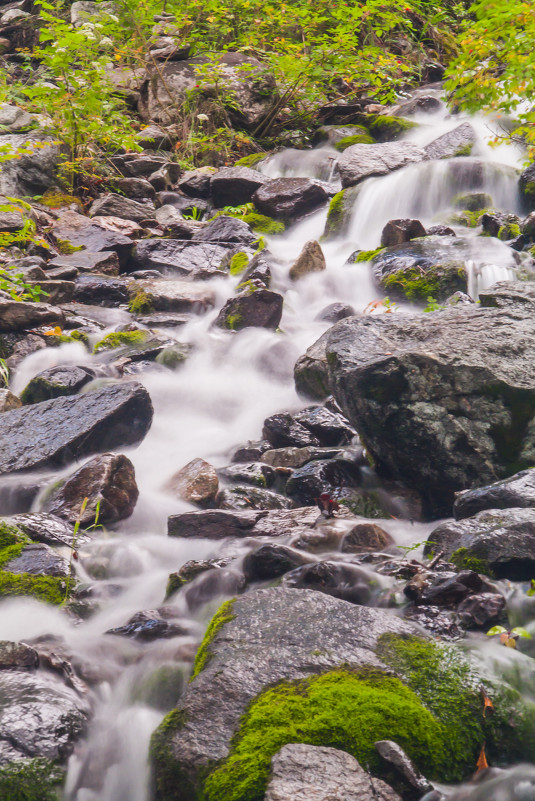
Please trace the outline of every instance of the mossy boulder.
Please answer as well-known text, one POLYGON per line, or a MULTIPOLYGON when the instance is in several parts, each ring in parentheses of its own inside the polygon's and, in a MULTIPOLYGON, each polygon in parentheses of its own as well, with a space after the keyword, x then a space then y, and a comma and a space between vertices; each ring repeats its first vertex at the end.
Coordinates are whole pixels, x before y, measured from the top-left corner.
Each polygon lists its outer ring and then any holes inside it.
POLYGON ((335 144, 335 149, 342 153, 347 147, 356 144, 373 144, 376 140, 367 133, 360 133, 358 134, 354 134, 343 138, 335 144))
POLYGON ((367 143, 372 143, 375 141, 368 130, 364 125, 356 124, 346 124, 344 125, 325 125, 320 127, 315 133, 313 139, 314 144, 325 143, 330 145, 341 151, 351 144, 362 142, 367 143), (356 139, 342 147, 338 147, 346 139, 356 139))
POLYGON ((323 239, 326 240, 341 236, 347 233, 351 220, 352 212, 361 187, 351 187, 338 192, 330 201, 323 239))
POLYGON ((250 226, 255 231, 262 234, 271 235, 275 235, 284 233, 286 227, 284 223, 262 214, 251 212, 242 217, 242 220, 250 226))
POLYGON ((250 327, 262 327, 274 330, 278 328, 281 319, 283 306, 283 297, 279 294, 266 289, 243 285, 243 289, 239 295, 229 299, 220 312, 215 322, 218 327, 233 331, 237 331, 250 327))
POLYGON ((75 395, 88 383, 93 379, 94 375, 90 368, 67 365, 62 365, 45 370, 32 378, 21 394, 21 399, 24 404, 31 404, 57 397, 75 395))
POLYGON ((142 330, 124 332, 113 332, 106 335, 94 345, 94 354, 106 351, 121 348, 138 347, 146 343, 150 335, 148 331, 142 330))
POLYGON ((430 296, 438 301, 444 300, 457 291, 467 293, 468 277, 465 265, 466 245, 462 240, 451 237, 430 236, 384 249, 372 259, 373 277, 378 286, 391 297, 397 299, 406 299, 412 302, 425 304, 430 296))
POLYGON ((373 138, 379 142, 389 142, 397 140, 408 131, 418 127, 418 123, 403 118, 383 115, 366 115, 365 122, 366 127, 373 138))
POLYGON ((445 133, 429 144, 425 148, 426 153, 430 159, 444 159, 470 156, 474 145, 476 141, 476 134, 474 129, 470 123, 465 122, 461 124, 454 129, 445 133))
POLYGON ((488 193, 480 192, 471 192, 469 193, 459 193, 453 197, 452 204, 455 208, 472 212, 481 212, 493 206, 493 199, 488 193))
POLYGON ((397 741, 427 776, 440 781, 458 781, 470 775, 484 741, 495 760, 531 759, 535 753, 535 707, 512 690, 495 687, 481 678, 462 654, 452 646, 443 646, 421 637, 415 627, 382 610, 356 606, 311 590, 276 589, 262 590, 240 597, 217 614, 202 646, 200 664, 183 697, 153 736, 151 750, 157 801, 263 801, 272 756, 285 744, 295 742, 338 748, 349 753, 378 776, 382 772, 374 742, 387 738, 397 741), (497 717, 484 718, 481 687, 501 704, 497 717))

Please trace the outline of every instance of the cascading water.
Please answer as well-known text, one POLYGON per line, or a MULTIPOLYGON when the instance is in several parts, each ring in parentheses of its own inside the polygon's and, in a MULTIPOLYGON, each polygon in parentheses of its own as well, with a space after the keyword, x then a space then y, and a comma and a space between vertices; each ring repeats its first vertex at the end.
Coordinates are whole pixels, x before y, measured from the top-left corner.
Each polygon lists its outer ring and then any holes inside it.
MULTIPOLYGON (((0 639, 26 640, 45 635, 61 638, 73 661, 91 677, 93 716, 88 732, 70 759, 64 801, 149 801, 148 740, 166 711, 174 706, 181 685, 186 681, 203 626, 223 597, 231 596, 245 546, 237 546, 224 583, 207 594, 211 603, 203 604, 203 592, 177 592, 164 607, 170 621, 180 621, 181 630, 169 639, 135 643, 105 632, 125 624, 138 611, 162 608, 168 574, 190 559, 204 559, 218 550, 212 541, 172 539, 166 536, 167 515, 191 509, 188 504, 170 497, 163 489, 170 476, 193 458, 202 457, 217 467, 227 464, 233 447, 259 436, 264 418, 275 412, 304 406, 295 393, 292 371, 295 361, 330 325, 317 319, 319 312, 332 302, 349 303, 359 312, 379 296, 366 263, 349 264, 346 259, 356 250, 378 248, 382 228, 391 218, 418 217, 425 226, 443 221, 452 210, 452 200, 457 193, 474 189, 491 195, 495 208, 514 212, 518 207, 516 163, 521 154, 505 146, 489 149, 487 122, 474 121, 479 138, 472 157, 410 165, 387 176, 367 179, 358 191, 347 236, 323 244, 328 269, 292 284, 287 271, 307 240, 320 238, 328 212, 324 208, 292 227, 284 236, 270 237, 267 245, 275 258, 272 286, 285 297, 281 334, 251 327, 237 335, 214 328, 215 310, 165 334, 194 345, 188 361, 177 372, 149 370, 136 377, 147 387, 155 408, 154 424, 140 447, 127 452, 135 467, 140 496, 133 516, 110 531, 100 533, 80 547, 79 578, 91 583, 97 611, 85 621, 74 624, 65 614, 28 599, 4 601, 0 608, 0 639)), ((494 238, 483 239, 458 226, 456 233, 466 241, 472 294, 496 281, 513 278, 518 264, 511 249, 494 238)), ((287 150, 268 158, 262 169, 268 175, 310 176, 336 184, 334 165, 337 152, 326 145, 310 152, 287 150)), ((29 355, 19 366, 13 380, 13 391, 20 392, 32 376, 49 366, 72 363, 98 367, 100 360, 75 343, 29 355)), ((407 137, 423 145, 460 123, 442 111, 415 119, 423 124, 407 137)), ((424 541, 433 526, 394 520, 383 523, 401 547, 424 541)), ((217 297, 217 310, 232 294, 239 278, 213 279, 210 284, 217 297)), ((110 331, 130 318, 125 312, 104 310, 101 319, 110 331)), ((522 654, 502 653, 508 672, 522 654)), ((383 576, 375 603, 393 582, 383 576)))

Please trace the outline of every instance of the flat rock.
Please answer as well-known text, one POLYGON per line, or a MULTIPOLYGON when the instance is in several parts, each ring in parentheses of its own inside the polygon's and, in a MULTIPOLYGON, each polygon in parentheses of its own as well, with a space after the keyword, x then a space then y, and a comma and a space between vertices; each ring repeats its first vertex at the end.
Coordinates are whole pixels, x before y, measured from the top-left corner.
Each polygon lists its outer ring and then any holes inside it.
POLYGON ((130 298, 130 294, 129 289, 132 279, 119 276, 92 274, 89 273, 80 275, 76 278, 73 298, 74 302, 95 306, 100 305, 104 307, 112 308, 121 305, 127 304, 130 298))
POLYGON ((258 239, 258 235, 254 233, 248 224, 237 218, 222 215, 210 221, 193 235, 193 240, 201 242, 215 242, 219 243, 252 246, 254 242, 258 239))
POLYGON ((454 516, 457 520, 469 517, 487 509, 530 508, 535 508, 535 469, 528 469, 514 475, 507 479, 482 487, 457 493, 455 499, 453 510, 454 516))
POLYGON ((213 202, 216 207, 231 206, 238 206, 250 202, 255 190, 272 180, 258 171, 244 167, 230 167, 221 169, 213 175, 210 181, 210 189, 213 202))
POLYGON ((253 196, 253 201, 256 208, 261 213, 279 220, 294 220, 314 210, 328 200, 328 194, 322 185, 308 178, 277 178, 260 187, 253 196))
POLYGON ((58 554, 54 549, 47 545, 42 543, 31 543, 24 546, 19 556, 10 560, 3 565, 2 569, 15 574, 20 574, 24 573, 36 576, 44 576, 67 577, 70 573, 68 560, 58 554))
POLYGON ((208 242, 197 242, 189 240, 163 239, 150 239, 137 242, 134 255, 129 268, 137 270, 156 270, 160 272, 198 278, 208 278, 219 272, 221 264, 229 252, 229 247, 218 243, 208 242))
POLYGON ((425 151, 429 159, 437 159, 452 158, 458 156, 469 156, 476 139, 476 134, 474 129, 470 123, 465 122, 454 129, 442 135, 425 147, 425 151))
POLYGON ((190 512, 169 516, 168 521, 168 535, 189 538, 223 539, 227 537, 256 537, 285 536, 314 527, 318 519, 322 520, 316 507, 305 507, 291 510, 259 510, 249 511, 211 510, 190 512))
POLYGON ((338 160, 338 165, 343 187, 353 186, 368 177, 376 175, 385 175, 408 164, 424 161, 428 156, 422 148, 410 142, 403 141, 372 144, 358 144, 348 147, 341 155, 338 160))
POLYGON ((84 249, 93 252, 112 251, 116 252, 121 265, 126 264, 133 250, 133 243, 131 239, 123 234, 105 227, 105 217, 94 220, 72 211, 62 213, 52 228, 51 234, 55 242, 61 247, 67 246, 84 249))
POLYGON ((51 514, 41 513, 28 513, 26 514, 18 514, 11 518, 9 522, 21 530, 32 540, 54 546, 61 546, 65 545, 70 548, 72 544, 73 534, 73 526, 69 524, 64 520, 51 514))
POLYGON ((59 308, 46 303, 18 301, 4 298, 0 298, 0 333, 6 333, 22 331, 42 325, 48 324, 61 326, 64 321, 64 312, 59 308))
POLYGON ((153 281, 140 280, 136 283, 137 287, 146 293, 155 311, 202 314, 215 305, 215 296, 213 291, 201 285, 192 282, 171 280, 153 281))
POLYGON ((89 210, 89 217, 102 216, 110 216, 141 223, 149 219, 154 217, 155 207, 151 201, 147 200, 142 203, 122 195, 112 193, 108 193, 94 201, 89 210))
POLYGON ((333 748, 293 743, 284 746, 272 757, 270 778, 264 801, 357 801, 401 801, 400 796, 384 782, 373 777, 362 768, 356 759, 346 752, 333 748))
POLYGON ((151 425, 153 410, 149 395, 140 384, 132 381, 72 397, 57 398, 2 414, 0 418, 0 435, 4 444, 0 455, 0 474, 63 465, 97 452, 138 443, 143 439, 151 425))
POLYGON ((52 268, 74 268, 80 272, 93 272, 108 275, 115 276, 119 274, 120 266, 118 257, 116 251, 108 251, 94 252, 87 250, 83 250, 69 255, 59 256, 48 262, 47 269, 52 268))

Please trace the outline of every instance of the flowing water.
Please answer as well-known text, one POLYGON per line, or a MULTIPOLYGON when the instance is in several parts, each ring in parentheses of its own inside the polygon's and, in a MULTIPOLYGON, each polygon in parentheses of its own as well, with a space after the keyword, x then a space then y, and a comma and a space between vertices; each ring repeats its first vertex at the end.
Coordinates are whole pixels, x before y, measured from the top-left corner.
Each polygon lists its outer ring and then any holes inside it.
MULTIPOLYGON (((249 328, 236 335, 211 326, 219 309, 234 290, 239 278, 217 278, 210 282, 217 297, 216 309, 167 334, 195 345, 189 360, 178 371, 148 370, 135 377, 146 385, 155 407, 153 427, 139 448, 125 450, 135 467, 140 496, 132 517, 80 547, 79 579, 91 584, 99 608, 89 619, 75 623, 62 612, 29 599, 7 600, 0 605, 0 639, 28 640, 45 634, 62 638, 67 651, 92 679, 93 719, 85 739, 79 743, 69 763, 65 801, 149 801, 148 740, 163 716, 176 702, 207 620, 223 599, 233 595, 245 546, 242 542, 234 550, 234 560, 219 584, 199 582, 173 596, 166 606, 168 617, 182 621, 184 632, 173 638, 144 644, 105 633, 126 623, 137 611, 162 608, 168 574, 189 560, 206 558, 217 550, 217 542, 167 538, 166 517, 192 508, 163 492, 166 481, 192 458, 201 457, 218 467, 227 465, 234 447, 260 437, 263 419, 277 411, 301 409, 305 404, 295 393, 292 374, 295 359, 325 331, 329 325, 316 317, 331 302, 349 303, 359 312, 381 295, 373 285, 368 264, 346 264, 354 250, 377 248, 384 223, 393 218, 418 217, 426 227, 448 217, 454 195, 472 188, 468 180, 479 162, 477 192, 489 192, 497 208, 513 212, 518 208, 516 167, 523 155, 510 146, 489 147, 489 122, 474 120, 479 138, 473 157, 412 165, 384 177, 370 178, 361 185, 346 237, 323 244, 328 269, 291 284, 287 269, 307 241, 321 237, 328 210, 322 209, 291 228, 284 236, 269 238, 268 246, 275 258, 272 288, 285 296, 281 333, 249 328)), ((477 237, 473 231, 459 227, 458 233, 467 239, 471 292, 514 277, 517 264, 512 250, 496 239, 477 237)), ((325 146, 309 152, 286 150, 269 158, 262 169, 269 175, 311 176, 336 185, 335 149, 325 146)), ((14 374, 13 389, 19 393, 33 375, 50 366, 65 363, 98 365, 99 360, 76 343, 29 355, 14 374)), ((485 664, 485 670, 512 677, 532 691, 528 655, 492 648, 474 635, 466 643, 485 664)), ((422 124, 407 137, 423 145, 460 123, 461 117, 448 117, 446 109, 415 119, 422 124)), ((394 520, 383 523, 401 546, 425 540, 433 525, 394 520)), ((103 310, 101 317, 109 332, 129 318, 121 310, 103 310)), ((524 625, 534 618, 533 610, 524 608, 511 587, 511 604, 524 625)), ((511 781, 528 781, 523 773, 511 774, 511 781)), ((380 589, 387 593, 391 580, 383 578, 380 589)))

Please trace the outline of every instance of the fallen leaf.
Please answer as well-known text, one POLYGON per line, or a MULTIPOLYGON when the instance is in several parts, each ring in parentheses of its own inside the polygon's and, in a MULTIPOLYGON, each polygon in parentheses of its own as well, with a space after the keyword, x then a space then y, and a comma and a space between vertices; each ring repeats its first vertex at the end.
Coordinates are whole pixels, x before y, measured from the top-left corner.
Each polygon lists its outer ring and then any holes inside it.
POLYGON ((484 688, 481 686, 481 693, 483 700, 483 718, 487 717, 487 710, 490 717, 494 712, 494 706, 491 700, 486 693, 484 688))
POLYGON ((483 745, 478 759, 476 765, 477 769, 477 773, 489 767, 486 757, 485 750, 485 745, 483 745))

